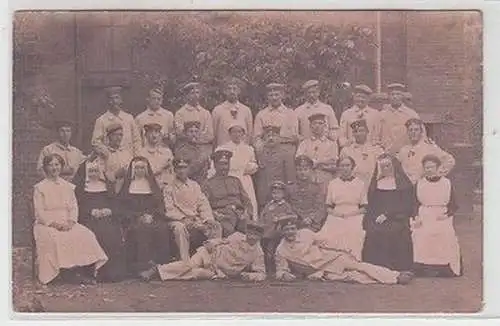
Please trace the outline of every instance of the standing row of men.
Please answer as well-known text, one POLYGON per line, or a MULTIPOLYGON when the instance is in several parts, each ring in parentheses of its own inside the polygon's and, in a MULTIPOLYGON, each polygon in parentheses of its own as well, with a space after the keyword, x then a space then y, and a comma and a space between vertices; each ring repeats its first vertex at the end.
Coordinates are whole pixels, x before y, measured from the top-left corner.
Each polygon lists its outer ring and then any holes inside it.
MULTIPOLYGON (((302 85, 307 98, 307 102, 293 110, 283 104, 285 85, 276 83, 267 84, 268 106, 259 111, 254 120, 250 108, 238 101, 242 85, 238 78, 228 78, 224 86, 225 101, 210 112, 200 105, 201 85, 193 82, 183 86, 187 102, 174 114, 162 107, 163 91, 157 88, 150 90, 146 110, 135 117, 124 111, 120 87, 107 87, 108 103, 107 111, 96 120, 92 138, 94 151, 106 157, 106 177, 115 183, 117 192, 131 158, 138 155, 145 157, 149 160, 158 183, 162 187, 173 182, 173 170, 172 161, 175 156, 189 163, 188 177, 201 185, 209 177, 211 162, 210 157, 214 149, 234 144, 241 142, 249 145, 248 172, 244 166, 240 177, 255 174, 257 192, 252 187, 250 197, 257 195, 257 206, 254 199, 253 218, 257 219, 257 212, 269 201, 271 185, 276 179, 290 184, 296 182, 295 156, 305 155, 312 159, 314 180, 325 190, 329 182, 334 176, 339 155, 348 155, 356 161, 357 175, 369 183, 376 159, 383 151, 398 156, 413 182, 421 176, 421 157, 432 152, 442 158, 444 170, 449 171, 454 164, 454 158, 442 150, 425 136, 425 129, 417 113, 402 102, 406 86, 398 83, 387 85, 390 103, 381 111, 371 108, 369 103, 372 90, 366 85, 354 86, 353 99, 354 105, 342 113, 339 123, 331 106, 320 101, 320 82, 311 79, 302 85)), ((78 149, 70 145, 71 127, 67 122, 58 126, 59 140, 42 149, 39 162, 39 170, 44 156, 54 152, 60 154, 67 163, 62 174, 70 180, 84 157, 78 149)))

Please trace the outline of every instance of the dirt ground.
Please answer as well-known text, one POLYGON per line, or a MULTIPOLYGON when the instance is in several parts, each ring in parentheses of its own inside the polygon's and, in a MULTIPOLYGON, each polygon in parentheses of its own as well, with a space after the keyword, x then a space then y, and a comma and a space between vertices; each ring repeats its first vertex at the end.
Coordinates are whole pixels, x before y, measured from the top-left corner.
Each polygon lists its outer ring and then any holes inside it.
POLYGON ((74 285, 63 285, 43 287, 31 284, 30 277, 31 273, 29 260, 21 250, 14 250, 13 290, 14 306, 19 310, 34 297, 42 304, 47 312, 259 312, 334 313, 338 312, 349 313, 383 313, 398 312, 402 313, 437 312, 472 313, 481 309, 482 293, 482 242, 481 221, 479 217, 456 216, 456 227, 464 260, 464 276, 452 279, 415 279, 410 285, 365 285, 301 281, 293 283, 283 283, 270 281, 260 284, 250 284, 232 281, 166 282, 155 281, 150 283, 144 283, 137 281, 127 281, 115 284, 102 284, 85 287, 74 285))

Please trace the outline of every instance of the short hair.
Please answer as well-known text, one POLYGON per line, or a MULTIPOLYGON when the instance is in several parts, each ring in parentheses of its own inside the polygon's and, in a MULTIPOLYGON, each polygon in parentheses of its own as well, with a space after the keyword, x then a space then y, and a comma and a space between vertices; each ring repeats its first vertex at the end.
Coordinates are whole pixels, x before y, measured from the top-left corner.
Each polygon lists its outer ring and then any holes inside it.
POLYGON ((351 162, 352 168, 353 170, 356 166, 356 163, 354 159, 350 156, 346 155, 342 155, 337 159, 336 166, 338 167, 340 164, 342 160, 347 159, 351 162))
POLYGON ((44 157, 42 163, 42 167, 44 172, 46 173, 47 171, 47 166, 55 159, 57 159, 59 162, 62 169, 65 165, 65 162, 62 156, 56 153, 52 153, 44 157))
POLYGON ((436 155, 430 154, 426 154, 422 159, 422 165, 423 165, 427 162, 432 162, 436 163, 437 167, 441 166, 442 163, 440 159, 436 155))

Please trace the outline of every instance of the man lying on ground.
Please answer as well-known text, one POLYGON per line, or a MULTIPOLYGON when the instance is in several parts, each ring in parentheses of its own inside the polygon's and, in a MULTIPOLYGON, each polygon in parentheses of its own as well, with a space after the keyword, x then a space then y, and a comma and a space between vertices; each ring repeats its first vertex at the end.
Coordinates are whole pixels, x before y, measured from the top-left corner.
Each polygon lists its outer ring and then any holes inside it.
POLYGON ((325 241, 318 239, 316 234, 312 231, 308 229, 304 229, 298 230, 296 218, 291 216, 280 221, 284 237, 277 249, 276 254, 276 279, 286 281, 292 281, 296 279, 298 275, 304 275, 311 280, 317 280, 340 281, 367 284, 377 283, 388 284, 408 284, 414 276, 411 272, 398 272, 382 267, 358 261, 350 254, 346 252, 327 247, 325 241))
POLYGON ((225 239, 213 239, 207 240, 187 262, 179 261, 163 265, 158 265, 156 270, 162 280, 186 280, 209 279, 220 279, 241 277, 245 281, 265 281, 266 275, 264 261, 264 255, 260 243, 263 232, 263 227, 252 222, 249 222, 246 227, 246 234, 235 232, 225 239))

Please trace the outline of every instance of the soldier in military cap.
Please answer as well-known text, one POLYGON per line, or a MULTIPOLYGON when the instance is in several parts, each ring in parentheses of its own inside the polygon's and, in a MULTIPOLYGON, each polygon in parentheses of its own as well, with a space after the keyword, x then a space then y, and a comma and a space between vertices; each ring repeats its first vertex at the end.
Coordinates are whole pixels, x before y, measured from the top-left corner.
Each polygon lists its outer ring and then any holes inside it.
POLYGON ((341 147, 345 147, 354 143, 353 131, 351 127, 352 122, 359 120, 365 120, 368 128, 368 142, 373 145, 380 144, 381 140, 381 135, 380 114, 378 110, 371 108, 368 104, 373 93, 370 87, 366 85, 358 85, 354 87, 353 98, 354 106, 348 109, 342 113, 340 121, 340 132, 339 143, 341 147))
POLYGON ((275 274, 275 266, 274 257, 276 249, 281 239, 281 233, 279 227, 279 220, 285 217, 295 214, 290 203, 287 202, 286 197, 286 185, 281 181, 274 181, 271 186, 271 199, 264 207, 261 212, 259 221, 264 227, 264 232, 262 240, 262 247, 264 251, 266 270, 268 274, 275 274))
POLYGON ((398 153, 401 148, 409 143, 406 131, 405 124, 408 119, 413 118, 420 119, 418 113, 404 104, 404 96, 406 89, 405 85, 398 83, 394 83, 387 86, 389 93, 389 100, 390 104, 385 106, 380 113, 381 123, 381 137, 382 145, 386 152, 394 155, 398 153))
POLYGON ((214 239, 206 241, 204 245, 198 249, 188 262, 183 261, 157 266, 158 272, 162 280, 186 280, 239 278, 245 281, 257 282, 258 281, 264 281, 266 277, 264 262, 264 257, 260 243, 263 231, 263 227, 251 221, 245 228, 244 233, 236 232, 224 239, 214 239))
POLYGON ((185 121, 183 129, 183 137, 178 137, 174 151, 174 156, 189 162, 189 178, 197 182, 201 185, 206 181, 209 168, 210 168, 210 154, 212 153, 204 150, 199 142, 201 122, 197 121, 185 121))
POLYGON ((172 168, 173 153, 169 148, 165 146, 162 140, 162 130, 163 126, 157 122, 146 122, 143 127, 145 140, 144 147, 139 151, 139 155, 147 158, 149 162, 158 185, 162 188, 173 179, 173 166, 172 168))
POLYGON ((334 111, 330 105, 324 103, 319 100, 320 94, 320 84, 318 80, 307 80, 302 86, 302 88, 306 94, 307 99, 305 103, 295 109, 295 112, 297 116, 299 128, 299 139, 302 140, 306 139, 312 136, 310 125, 309 117, 314 114, 324 114, 326 123, 326 134, 327 138, 333 141, 337 141, 339 124, 334 111))
POLYGON ((100 150, 100 145, 96 146, 97 151, 104 154, 105 159, 104 163, 105 167, 105 177, 113 184, 115 192, 118 194, 123 184, 124 178, 130 162, 134 156, 130 148, 122 146, 122 140, 124 136, 124 128, 122 124, 118 123, 112 123, 107 126, 106 133, 107 145, 104 150, 100 150))
POLYGON ((253 128, 253 117, 250 108, 239 101, 239 96, 244 83, 240 79, 233 77, 224 79, 224 93, 226 100, 222 103, 216 106, 212 112, 216 146, 220 146, 225 144, 230 141, 229 130, 230 126, 236 124, 243 126, 246 131, 244 142, 248 144, 251 143, 253 128))
POLYGON ((309 228, 315 232, 321 229, 327 215, 325 203, 326 194, 324 188, 321 184, 314 181, 312 175, 314 162, 308 156, 302 155, 296 157, 295 161, 297 181, 293 182, 289 182, 286 187, 287 199, 298 219, 299 227, 304 228, 309 228))
POLYGON ((256 156, 259 167, 259 169, 256 174, 256 192, 259 208, 262 208, 270 199, 270 188, 272 183, 277 180, 285 182, 294 181, 295 179, 295 171, 294 160, 290 161, 289 156, 290 154, 294 155, 291 148, 283 147, 279 142, 280 127, 274 126, 267 126, 263 128, 264 132, 262 139, 263 144, 260 150, 256 150, 256 156))
POLYGON ((201 89, 200 83, 194 82, 190 82, 183 87, 182 90, 186 97, 187 103, 178 110, 176 111, 174 119, 177 138, 185 136, 185 122, 190 121, 197 121, 199 124, 199 135, 195 141, 203 152, 205 156, 212 154, 213 147, 214 135, 213 122, 211 113, 200 105, 201 89))
POLYGON ((336 161, 338 157, 338 146, 336 141, 333 141, 327 137, 326 122, 326 116, 320 113, 310 115, 308 119, 310 124, 311 136, 303 140, 297 149, 296 156, 300 156, 305 155, 312 159, 313 163, 313 180, 316 182, 321 184, 325 192, 329 182, 334 178, 336 161))
POLYGON ((162 87, 155 87, 150 90, 147 99, 148 104, 146 110, 137 115, 135 119, 137 125, 141 133, 143 144, 145 147, 146 141, 144 125, 151 123, 156 123, 160 125, 161 129, 160 129, 162 140, 166 146, 172 147, 175 142, 174 115, 169 111, 162 107, 164 93, 162 87))
POLYGON ((190 250, 196 249, 201 243, 207 239, 221 237, 221 227, 219 223, 215 221, 209 201, 202 191, 200 185, 189 178, 189 162, 183 159, 175 158, 173 162, 175 177, 171 184, 166 185, 163 191, 164 196, 166 216, 174 233, 175 241, 179 250, 180 259, 184 261, 188 261, 190 256, 190 250))
POLYGON ((42 165, 43 165, 43 159, 50 154, 59 154, 63 159, 65 163, 60 175, 64 179, 71 182, 80 164, 84 161, 85 157, 81 150, 71 145, 70 143, 73 132, 73 123, 70 121, 64 120, 60 120, 55 123, 55 127, 57 134, 57 140, 43 148, 39 156, 37 164, 37 169, 42 176, 45 176, 42 165))
POLYGON ((228 176, 232 152, 227 150, 217 150, 212 154, 212 158, 215 168, 215 175, 206 181, 202 186, 202 190, 208 199, 212 209, 214 217, 222 226, 222 236, 226 237, 238 230, 243 232, 245 223, 250 220, 253 213, 253 208, 250 199, 245 191, 241 182, 236 176, 228 176))
POLYGON ((355 164, 353 175, 360 178, 365 184, 365 192, 367 190, 376 166, 377 158, 385 152, 382 147, 369 142, 368 138, 369 132, 368 124, 366 120, 357 120, 352 122, 350 126, 354 140, 355 141, 341 150, 340 157, 350 157, 354 160, 355 164))
POLYGON ((424 172, 422 163, 422 159, 427 155, 431 154, 437 156, 441 161, 439 172, 439 176, 445 176, 452 170, 455 165, 455 160, 453 156, 445 151, 430 139, 424 136, 424 132, 425 126, 421 120, 413 118, 408 120, 405 124, 407 131, 407 139, 409 139, 409 144, 402 147, 397 156, 398 160, 401 162, 403 169, 414 185, 418 180, 424 176, 424 172))
POLYGON ((132 115, 123 110, 123 102, 121 94, 122 87, 118 86, 113 86, 105 89, 108 99, 108 110, 96 120, 92 138, 92 145, 95 146, 101 144, 107 145, 106 131, 109 125, 118 123, 122 125, 123 131, 122 143, 121 146, 129 150, 134 154, 138 152, 142 144, 140 133, 132 115))

